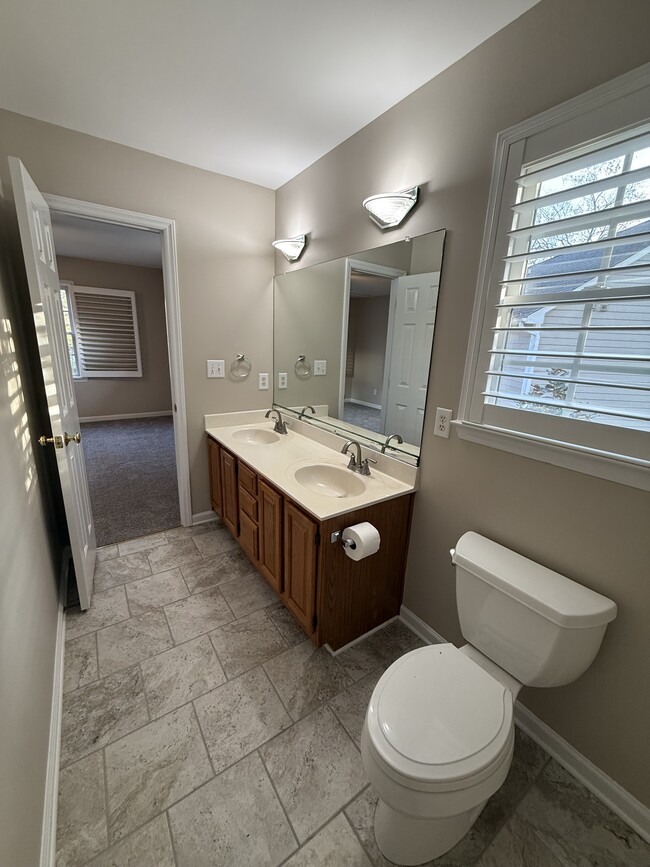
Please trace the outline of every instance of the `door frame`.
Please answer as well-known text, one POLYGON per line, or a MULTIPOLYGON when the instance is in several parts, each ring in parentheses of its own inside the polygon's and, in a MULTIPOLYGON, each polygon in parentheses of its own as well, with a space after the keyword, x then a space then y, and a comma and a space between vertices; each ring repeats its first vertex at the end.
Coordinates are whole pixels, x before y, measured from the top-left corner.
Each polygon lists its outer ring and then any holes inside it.
POLYGON ((163 278, 172 400, 174 407, 173 418, 180 515, 182 526, 192 525, 192 516, 186 407, 183 366, 179 280, 178 276, 175 220, 60 196, 43 193, 51 212, 66 214, 122 226, 158 232, 161 237, 163 278))
POLYGON ((345 381, 349 320, 350 287, 352 270, 393 279, 400 276, 404 276, 408 273, 404 270, 357 259, 349 256, 345 261, 342 325, 339 394, 338 417, 341 421, 344 417, 345 381))

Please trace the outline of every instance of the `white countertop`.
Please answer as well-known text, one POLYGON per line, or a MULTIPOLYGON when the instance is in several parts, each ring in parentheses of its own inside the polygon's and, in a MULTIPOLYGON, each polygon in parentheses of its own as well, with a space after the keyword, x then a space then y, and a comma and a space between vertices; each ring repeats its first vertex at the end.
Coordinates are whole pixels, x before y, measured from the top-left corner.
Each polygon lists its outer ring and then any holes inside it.
POLYGON ((235 432, 244 428, 255 428, 273 431, 275 419, 264 419, 264 410, 205 416, 205 429, 210 436, 225 447, 317 519, 324 520, 376 503, 414 492, 417 488, 418 470, 372 450, 362 448, 362 456, 378 460, 377 466, 371 465, 371 476, 363 476, 347 470, 349 456, 339 452, 345 440, 332 434, 326 433, 294 419, 287 419, 288 434, 279 436, 278 440, 269 444, 252 444, 232 436, 235 432), (364 482, 365 490, 357 496, 335 497, 321 494, 304 487, 295 479, 295 472, 299 467, 313 464, 337 466, 364 482))

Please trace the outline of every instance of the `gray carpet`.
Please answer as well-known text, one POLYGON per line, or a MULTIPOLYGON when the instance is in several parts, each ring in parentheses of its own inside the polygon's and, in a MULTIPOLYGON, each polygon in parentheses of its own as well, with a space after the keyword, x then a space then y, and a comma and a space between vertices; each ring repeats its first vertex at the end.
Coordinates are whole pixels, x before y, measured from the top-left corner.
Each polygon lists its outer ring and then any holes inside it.
POLYGON ((180 523, 177 477, 174 447, 173 419, 169 417, 85 423, 81 426, 92 508, 98 547, 177 527, 180 523))
POLYGON ((346 401, 344 404, 344 420, 347 422, 377 433, 381 433, 380 429, 381 415, 381 410, 357 404, 351 403, 346 401))

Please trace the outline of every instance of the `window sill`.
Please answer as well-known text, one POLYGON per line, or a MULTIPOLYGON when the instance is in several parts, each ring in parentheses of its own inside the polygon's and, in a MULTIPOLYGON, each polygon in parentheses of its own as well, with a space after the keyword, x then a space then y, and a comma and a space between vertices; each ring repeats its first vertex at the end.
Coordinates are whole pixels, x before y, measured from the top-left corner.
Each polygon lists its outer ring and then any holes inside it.
POLYGON ((650 464, 647 462, 543 438, 514 432, 500 428, 454 419, 452 423, 460 439, 505 451, 625 485, 650 492, 650 464))

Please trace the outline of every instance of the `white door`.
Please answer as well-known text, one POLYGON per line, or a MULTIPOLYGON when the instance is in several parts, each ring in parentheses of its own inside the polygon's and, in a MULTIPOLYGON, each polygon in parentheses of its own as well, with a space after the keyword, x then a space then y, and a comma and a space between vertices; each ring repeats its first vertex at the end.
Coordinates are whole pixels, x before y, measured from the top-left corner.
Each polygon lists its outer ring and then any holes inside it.
POLYGON ((67 344, 49 209, 43 197, 20 161, 9 157, 10 168, 19 226, 38 341, 54 442, 45 444, 47 448, 55 448, 81 608, 88 609, 91 600, 96 552, 96 543, 82 446, 78 443, 80 427, 67 344))
POLYGON ((399 434, 406 443, 419 444, 421 440, 426 400, 440 276, 440 271, 399 277, 391 281, 391 313, 387 343, 386 367, 388 374, 386 389, 382 404, 384 420, 383 430, 386 435, 399 434))

